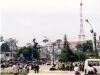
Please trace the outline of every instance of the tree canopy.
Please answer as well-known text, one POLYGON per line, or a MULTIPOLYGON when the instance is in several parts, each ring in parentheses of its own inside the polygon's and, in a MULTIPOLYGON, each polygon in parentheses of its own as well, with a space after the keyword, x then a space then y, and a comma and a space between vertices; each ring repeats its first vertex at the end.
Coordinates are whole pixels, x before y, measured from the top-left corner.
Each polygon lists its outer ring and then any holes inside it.
POLYGON ((86 41, 85 43, 83 43, 82 47, 83 45, 83 49, 84 53, 86 51, 93 51, 93 44, 91 40, 86 41))
POLYGON ((39 59, 40 56, 38 50, 34 48, 31 46, 25 47, 27 46, 23 47, 17 50, 18 55, 19 57, 22 53, 23 55, 23 57, 28 60, 37 59, 39 59))

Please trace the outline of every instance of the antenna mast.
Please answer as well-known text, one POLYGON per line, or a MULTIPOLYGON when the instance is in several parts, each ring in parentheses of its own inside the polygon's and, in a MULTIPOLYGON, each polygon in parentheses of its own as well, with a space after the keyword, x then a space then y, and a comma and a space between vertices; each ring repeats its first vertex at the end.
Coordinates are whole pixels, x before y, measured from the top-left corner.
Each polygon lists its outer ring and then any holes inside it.
POLYGON ((83 25, 83 15, 82 10, 83 10, 82 6, 83 6, 82 0, 81 0, 80 5, 80 30, 79 37, 79 41, 84 41, 85 38, 83 25))

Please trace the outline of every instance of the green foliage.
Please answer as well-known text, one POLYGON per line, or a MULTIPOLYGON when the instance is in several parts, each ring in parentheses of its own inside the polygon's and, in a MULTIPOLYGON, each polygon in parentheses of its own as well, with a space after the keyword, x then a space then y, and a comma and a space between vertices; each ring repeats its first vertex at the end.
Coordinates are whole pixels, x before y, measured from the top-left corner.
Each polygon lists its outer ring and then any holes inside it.
POLYGON ((87 40, 86 42, 82 44, 82 50, 85 54, 87 58, 92 57, 96 57, 96 53, 97 52, 93 51, 93 42, 91 40, 87 40))
POLYGON ((96 56, 96 52, 94 51, 93 50, 93 45, 91 40, 89 40, 85 42, 84 43, 77 46, 78 50, 77 51, 73 50, 70 49, 67 41, 67 44, 64 44, 65 49, 64 47, 61 51, 60 61, 62 62, 66 62, 71 61, 71 62, 76 61, 83 61, 87 58, 91 57, 95 57, 96 56))
POLYGON ((80 51, 73 51, 73 52, 76 57, 78 61, 81 61, 86 59, 86 54, 84 52, 80 51))
POLYGON ((68 62, 81 61, 85 60, 87 57, 85 52, 81 51, 70 51, 65 48, 64 47, 61 51, 60 62, 68 62))
POLYGON ((83 48, 84 53, 86 51, 93 51, 93 44, 91 40, 90 40, 86 41, 86 42, 82 44, 83 48))
POLYGON ((28 49, 24 49, 23 52, 23 56, 27 59, 31 59, 31 55, 32 55, 30 51, 28 49))
POLYGON ((67 60, 67 51, 64 47, 61 51, 60 61, 62 62, 66 62, 67 60))
POLYGON ((72 51, 70 51, 65 48, 64 47, 61 51, 60 61, 63 62, 68 62, 68 61, 72 62, 77 60, 77 58, 72 51))
POLYGON ((37 59, 41 58, 40 57, 40 55, 37 49, 34 49, 33 52, 33 57, 37 59))
POLYGON ((63 62, 71 61, 72 62, 76 60, 76 58, 69 46, 69 44, 67 40, 66 34, 65 33, 64 40, 64 46, 62 47, 64 47, 61 51, 60 61, 63 62))
POLYGON ((33 48, 32 46, 25 47, 25 46, 17 50, 17 53, 19 57, 21 54, 23 54, 23 56, 25 59, 30 60, 34 58, 34 59, 39 59, 39 56, 41 56, 39 55, 38 49, 33 48), (32 58, 32 57, 34 57, 32 58))

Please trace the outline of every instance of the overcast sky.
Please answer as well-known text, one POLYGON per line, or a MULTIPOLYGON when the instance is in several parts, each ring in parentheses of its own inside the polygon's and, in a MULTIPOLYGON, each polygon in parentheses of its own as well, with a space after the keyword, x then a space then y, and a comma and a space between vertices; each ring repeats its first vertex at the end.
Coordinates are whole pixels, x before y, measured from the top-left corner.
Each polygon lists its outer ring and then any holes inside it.
MULTIPOLYGON (((72 39, 78 39, 78 37, 80 29, 80 0, 0 0, 0 30, 1 30, 0 34, 5 37, 4 38, 4 39, 11 38, 15 38, 19 41, 18 44, 19 45, 24 45, 27 43, 31 43, 33 38, 37 38, 37 41, 41 43, 44 38, 43 36, 47 36, 51 41, 53 41, 57 39, 63 39, 65 33, 66 33, 69 40, 72 39)), ((83 20, 84 20, 88 18, 92 25, 98 37, 100 34, 100 0, 83 0, 83 20)), ((90 25, 84 21, 84 32, 86 36, 86 39, 92 39, 92 34, 90 33, 90 29, 91 29, 90 25)))

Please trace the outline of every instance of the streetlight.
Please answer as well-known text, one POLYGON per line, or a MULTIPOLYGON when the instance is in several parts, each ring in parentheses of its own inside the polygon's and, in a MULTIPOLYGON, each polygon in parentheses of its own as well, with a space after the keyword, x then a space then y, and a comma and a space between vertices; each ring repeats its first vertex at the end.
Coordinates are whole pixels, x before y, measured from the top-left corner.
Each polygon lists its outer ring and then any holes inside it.
POLYGON ((90 25, 92 30, 89 31, 93 34, 94 46, 94 48, 96 52, 96 56, 98 56, 98 52, 96 46, 96 32, 94 32, 92 25, 89 21, 88 19, 84 20, 88 23, 90 24, 88 25, 90 25))
POLYGON ((45 36, 44 35, 45 40, 44 38, 43 43, 45 43, 45 47, 44 45, 46 52, 47 50, 47 60, 49 60, 49 52, 46 45, 47 45, 48 40, 49 41, 47 37, 45 36))
POLYGON ((55 58, 54 53, 54 49, 55 43, 52 44, 53 48, 53 66, 54 64, 55 58))

